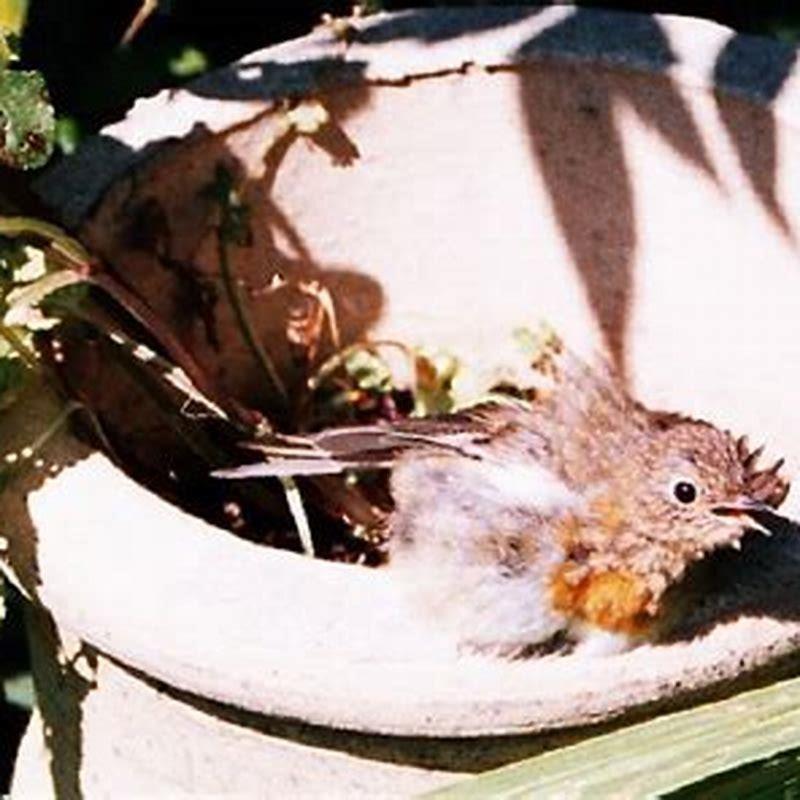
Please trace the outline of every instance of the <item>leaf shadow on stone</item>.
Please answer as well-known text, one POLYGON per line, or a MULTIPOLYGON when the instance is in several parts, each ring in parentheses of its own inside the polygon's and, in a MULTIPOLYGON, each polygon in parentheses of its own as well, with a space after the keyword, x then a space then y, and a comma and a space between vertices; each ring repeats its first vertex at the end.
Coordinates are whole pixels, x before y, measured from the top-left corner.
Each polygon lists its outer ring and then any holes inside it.
POLYGON ((795 239, 789 220, 777 194, 777 184, 779 164, 777 123, 773 114, 765 110, 775 101, 797 62, 797 49, 787 43, 751 36, 733 35, 721 50, 714 66, 714 81, 717 88, 715 96, 720 117, 734 146, 740 164, 757 196, 770 217, 786 237, 795 239))
POLYGON ((634 191, 622 138, 613 109, 621 103, 633 109, 646 125, 658 132, 675 151, 712 181, 717 181, 714 169, 695 121, 678 88, 666 71, 678 60, 656 18, 632 15, 621 28, 620 14, 580 10, 544 31, 520 48, 520 100, 533 156, 543 177, 560 226, 609 351, 620 373, 625 374, 630 300, 633 288, 638 225, 634 210, 634 191), (557 54, 571 53, 578 63, 553 61, 557 54), (588 59, 600 62, 590 70, 583 61, 588 59))

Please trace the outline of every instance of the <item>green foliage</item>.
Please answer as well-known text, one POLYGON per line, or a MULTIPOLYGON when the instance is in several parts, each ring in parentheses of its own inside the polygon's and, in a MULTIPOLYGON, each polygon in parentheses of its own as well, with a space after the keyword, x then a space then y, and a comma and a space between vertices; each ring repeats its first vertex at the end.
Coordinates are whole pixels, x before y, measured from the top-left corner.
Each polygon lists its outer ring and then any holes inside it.
POLYGON ((37 276, 38 270, 36 265, 42 252, 29 247, 22 242, 0 237, 0 409, 5 409, 12 403, 24 383, 26 371, 26 354, 32 353, 32 341, 33 331, 23 326, 8 326, 6 321, 14 291, 27 284, 26 276, 37 276))
POLYGON ((9 63, 18 59, 19 42, 19 38, 13 34, 4 31, 0 27, 0 67, 4 67, 9 63))
POLYGON ((365 349, 357 349, 352 351, 345 357, 343 365, 344 370, 356 387, 362 391, 385 394, 392 391, 394 382, 392 374, 385 362, 376 354, 365 349))
POLYGON ((39 72, 11 70, 8 66, 19 58, 20 37, 25 23, 27 12, 27 0, 0 0, 0 163, 19 169, 30 169, 42 167, 52 154, 55 135, 55 119, 44 79, 39 72))
POLYGON ((16 71, 7 69, 0 72, 0 161, 7 165, 19 169, 39 168, 44 165, 52 154, 55 136, 55 119, 43 77, 36 71, 16 71))
POLYGON ((189 46, 185 46, 175 55, 168 59, 168 68, 171 75, 177 78, 185 79, 196 76, 208 69, 209 64, 207 56, 200 50, 195 47, 189 46))
POLYGON ((25 382, 30 371, 40 369, 34 345, 34 337, 37 332, 49 329, 58 323, 58 317, 48 312, 47 303, 55 298, 75 306, 86 295, 85 279, 77 267, 88 262, 88 256, 80 245, 55 226, 37 220, 18 217, 0 217, 0 411, 12 404, 25 382))
POLYGON ((74 117, 68 116, 62 116, 57 118, 55 128, 55 146, 65 155, 70 155, 74 153, 83 135, 80 124, 74 117))

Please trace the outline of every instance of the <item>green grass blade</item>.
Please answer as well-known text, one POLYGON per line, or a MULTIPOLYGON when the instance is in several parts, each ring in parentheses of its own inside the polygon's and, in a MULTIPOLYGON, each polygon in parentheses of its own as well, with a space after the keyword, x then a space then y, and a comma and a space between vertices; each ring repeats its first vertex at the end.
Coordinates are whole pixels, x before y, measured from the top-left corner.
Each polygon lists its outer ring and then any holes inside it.
POLYGON ((512 798, 533 796, 638 798, 660 796, 704 780, 711 787, 711 777, 735 770, 728 780, 717 778, 720 785, 727 784, 734 793, 748 785, 756 793, 777 787, 800 771, 797 754, 787 755, 787 751, 800 749, 800 677, 693 709, 665 716, 510 765, 452 785, 426 797, 459 800, 474 798, 512 798), (750 770, 742 767, 755 761, 750 770), (785 753, 777 762, 775 756, 785 753))

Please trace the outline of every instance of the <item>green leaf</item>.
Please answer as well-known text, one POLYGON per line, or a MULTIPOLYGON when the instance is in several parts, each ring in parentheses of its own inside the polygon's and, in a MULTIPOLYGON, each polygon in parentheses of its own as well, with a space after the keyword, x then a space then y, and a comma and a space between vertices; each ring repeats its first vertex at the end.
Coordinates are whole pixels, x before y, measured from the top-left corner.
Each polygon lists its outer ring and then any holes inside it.
POLYGON ((0 0, 0 68, 11 62, 18 60, 20 48, 20 38, 25 24, 28 8, 28 0, 0 0))
POLYGON ((563 796, 573 798, 613 797, 618 798, 656 797, 755 761, 762 762, 790 749, 800 748, 800 677, 718 702, 704 705, 692 710, 668 715, 483 774, 427 795, 432 798, 510 798, 563 796))
POLYGON ((0 162, 15 168, 26 169, 38 168, 46 163, 53 151, 55 134, 55 122, 53 109, 50 103, 45 83, 40 73, 33 71, 0 70, 0 162))
POLYGON ((771 758, 757 761, 719 775, 714 775, 690 786, 680 789, 665 796, 669 800, 692 800, 703 797, 718 800, 738 800, 742 798, 796 798, 800 789, 800 751, 794 749, 771 758))
POLYGON ((352 351, 344 361, 344 367, 348 375, 355 383, 358 388, 368 392, 387 393, 391 391, 393 386, 393 381, 391 373, 386 364, 380 357, 364 349, 352 351))

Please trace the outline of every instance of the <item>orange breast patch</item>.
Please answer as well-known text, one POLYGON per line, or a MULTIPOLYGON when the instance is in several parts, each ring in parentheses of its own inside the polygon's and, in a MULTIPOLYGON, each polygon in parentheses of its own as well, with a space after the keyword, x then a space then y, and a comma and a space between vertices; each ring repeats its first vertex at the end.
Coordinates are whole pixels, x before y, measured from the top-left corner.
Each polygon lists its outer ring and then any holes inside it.
POLYGON ((564 613, 584 620, 598 627, 611 631, 632 634, 643 634, 652 625, 653 619, 645 610, 651 598, 650 592, 638 577, 624 572, 614 571, 599 573, 590 573, 577 582, 568 580, 568 566, 558 569, 552 584, 554 606, 564 613))

